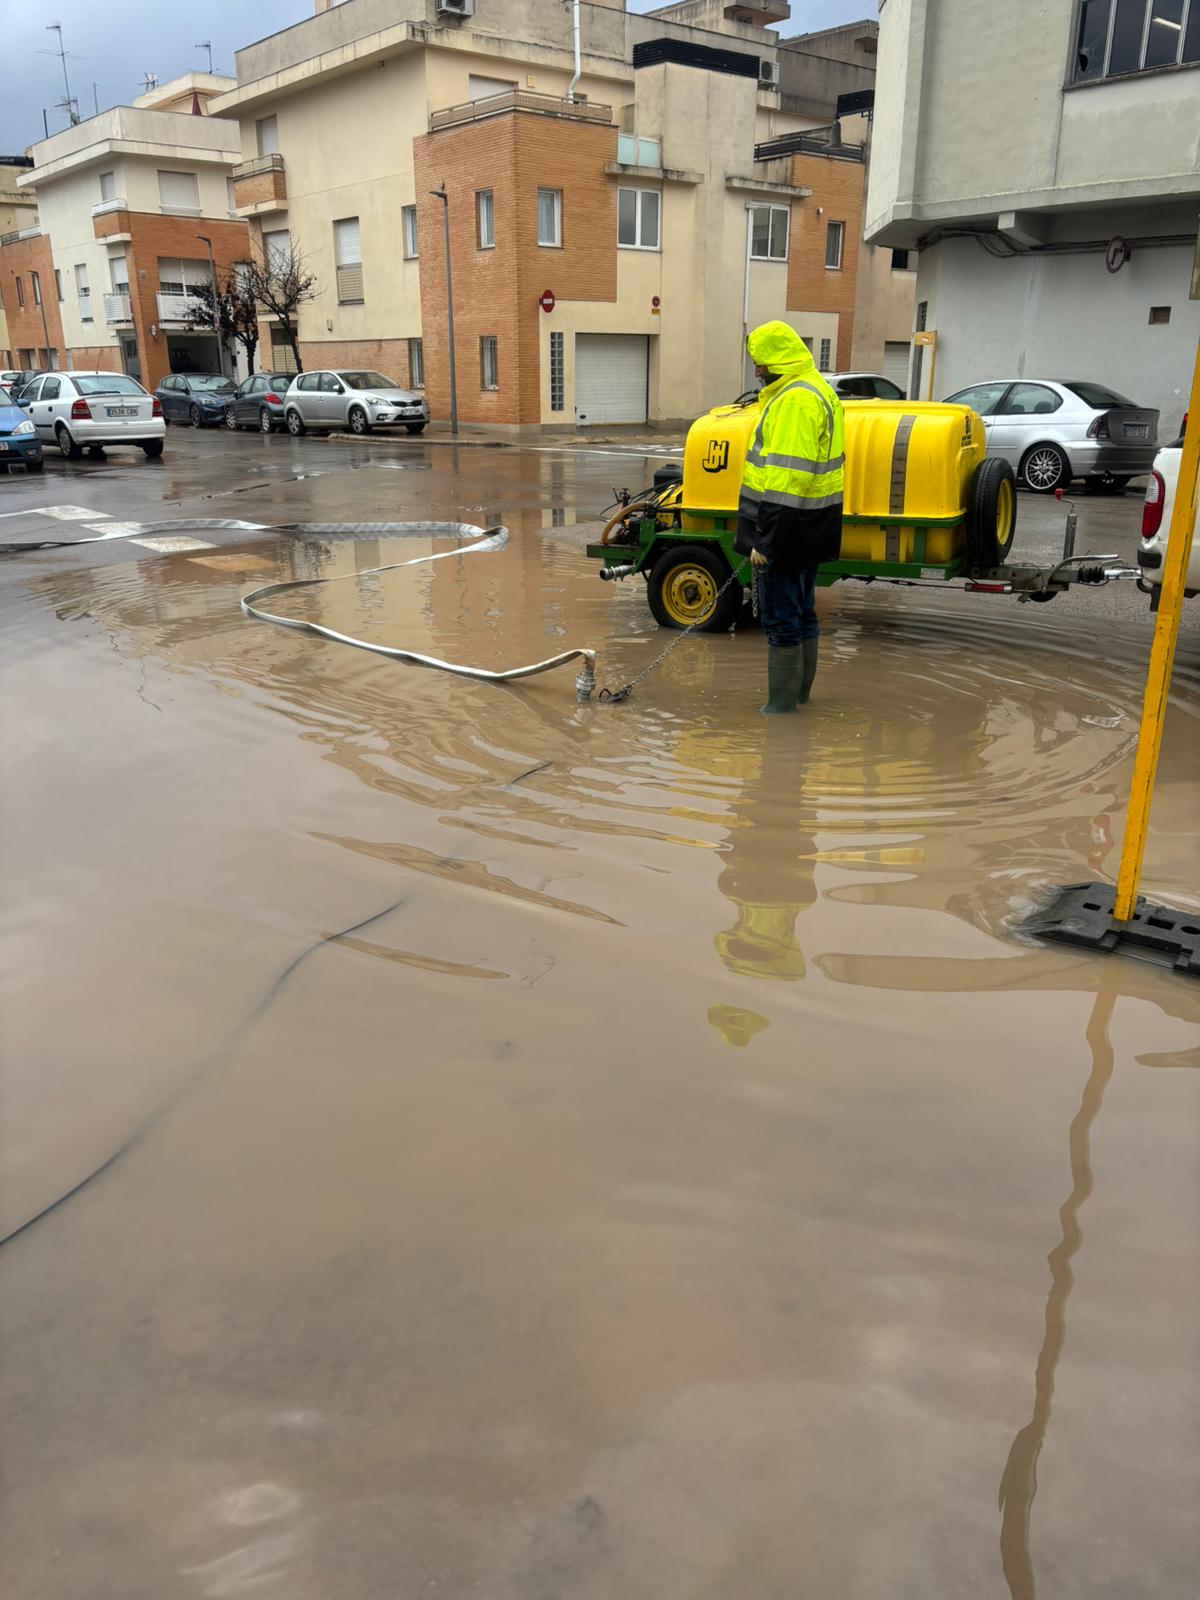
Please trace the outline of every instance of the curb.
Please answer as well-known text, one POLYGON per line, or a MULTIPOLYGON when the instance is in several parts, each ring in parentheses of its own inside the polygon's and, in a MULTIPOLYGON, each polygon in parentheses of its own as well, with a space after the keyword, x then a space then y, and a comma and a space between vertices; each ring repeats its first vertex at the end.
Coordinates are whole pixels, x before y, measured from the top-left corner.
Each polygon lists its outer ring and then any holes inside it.
MULTIPOLYGON (((514 449, 531 446, 539 448, 531 439, 502 440, 481 438, 469 438, 440 435, 410 435, 403 438, 394 435, 380 434, 359 435, 343 432, 334 432, 324 436, 330 442, 384 444, 394 447, 417 445, 439 445, 471 448, 514 449)), ((569 448, 577 446, 581 448, 599 445, 626 445, 634 454, 639 446, 657 446, 668 444, 682 448, 683 441, 669 438, 632 440, 609 436, 591 436, 585 437, 568 436, 554 438, 555 447, 569 448)))

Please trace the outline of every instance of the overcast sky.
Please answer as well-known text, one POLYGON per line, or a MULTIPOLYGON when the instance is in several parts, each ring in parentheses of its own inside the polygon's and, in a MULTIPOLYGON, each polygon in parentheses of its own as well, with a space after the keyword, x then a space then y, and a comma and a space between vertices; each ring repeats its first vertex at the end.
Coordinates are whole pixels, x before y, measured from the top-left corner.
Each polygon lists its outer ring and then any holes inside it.
MULTIPOLYGON (((52 108, 64 95, 61 65, 54 55, 38 53, 57 49, 57 35, 46 30, 46 23, 60 21, 69 56, 67 66, 73 95, 83 116, 94 114, 93 83, 101 109, 127 102, 143 91, 144 75, 152 72, 162 83, 187 71, 207 68, 207 52, 194 47, 205 38, 212 40, 214 70, 232 72, 234 50, 312 14, 311 0, 209 0, 193 8, 204 20, 189 20, 184 7, 169 5, 160 0, 45 0, 13 0, 6 4, 2 30, 4 69, 0 98, 0 153, 17 154, 42 136, 42 110, 46 108, 51 133, 67 125, 64 115, 52 108)), ((806 32, 877 14, 876 0, 792 0, 793 17, 786 32, 806 32)), ((661 0, 630 0, 630 10, 647 11, 661 0)))

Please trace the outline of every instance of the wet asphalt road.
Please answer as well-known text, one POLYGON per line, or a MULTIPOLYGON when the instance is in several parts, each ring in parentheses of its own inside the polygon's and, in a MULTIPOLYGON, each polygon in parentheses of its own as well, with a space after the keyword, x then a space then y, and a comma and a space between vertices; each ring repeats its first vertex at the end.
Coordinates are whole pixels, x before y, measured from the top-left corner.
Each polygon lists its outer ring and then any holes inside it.
MULTIPOLYGON (((7 1593, 45 1600, 332 1600, 437 1594, 460 1600, 959 1600, 1192 1600, 1198 1564, 1196 1187, 1200 985, 1155 967, 1035 943, 1023 925, 1046 887, 1114 873, 1151 622, 1132 585, 1021 607, 1009 599, 846 585, 820 594, 822 671, 803 716, 762 719, 763 639, 751 629, 689 639, 621 706, 575 703, 573 666, 510 689, 419 670, 241 615, 238 596, 270 581, 333 580, 280 597, 280 614, 492 670, 589 645, 619 683, 662 650, 638 585, 601 585, 579 547, 615 485, 639 486, 671 449, 345 444, 171 430, 164 462, 50 463, 41 478, 0 481, 0 540, 72 539, 125 522, 227 517, 270 523, 448 519, 510 526, 508 549, 363 575, 431 548, 412 538, 207 531, 7 554, 0 561, 0 670, 5 698, 0 826, 0 1142, 0 1349, 6 1485, 0 1504, 7 1593)), ((1176 660, 1144 880, 1156 898, 1200 913, 1200 652, 1190 631, 1176 660)), ((1081 500, 1083 547, 1132 552, 1139 502, 1081 500)), ((1059 509, 1022 496, 1018 552, 1054 551, 1059 509)))
MULTIPOLYGON (((514 531, 560 527, 591 533, 617 487, 640 488, 663 461, 681 459, 679 444, 670 440, 640 444, 494 446, 386 439, 363 444, 213 429, 198 432, 171 427, 163 460, 147 463, 138 451, 111 451, 103 461, 66 462, 49 451, 43 475, 0 474, 0 540, 47 538, 45 510, 67 503, 115 520, 228 517, 270 524, 293 520, 399 520, 419 518, 507 523, 514 531)), ((1112 553, 1132 567, 1140 528, 1141 493, 1136 484, 1119 496, 1091 496, 1079 490, 1077 552, 1112 553)), ((1148 600, 1128 581, 1097 588, 1076 587, 1043 609, 1065 622, 1115 621, 1150 627, 1148 600)), ((1054 500, 1021 492, 1013 560, 1050 566, 1061 552, 1064 511, 1054 500)), ((1000 612, 1035 609, 1010 597, 964 596, 948 587, 946 592, 922 590, 919 603, 987 608, 1000 612)), ((64 559, 101 563, 128 558, 117 544, 86 547, 64 559)), ((1185 604, 1182 629, 1200 631, 1199 601, 1185 604)), ((205 536, 218 546, 244 536, 217 531, 205 536)), ((897 605, 909 598, 895 587, 889 591, 897 605)))

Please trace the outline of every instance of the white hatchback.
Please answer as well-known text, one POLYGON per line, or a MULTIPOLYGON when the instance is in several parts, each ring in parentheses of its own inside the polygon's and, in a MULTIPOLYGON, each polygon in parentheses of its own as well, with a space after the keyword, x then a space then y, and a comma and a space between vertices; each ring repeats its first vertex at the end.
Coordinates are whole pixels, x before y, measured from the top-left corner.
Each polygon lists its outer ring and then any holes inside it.
POLYGON ((54 371, 35 378, 21 398, 21 407, 27 411, 43 444, 56 444, 64 458, 77 461, 86 450, 98 453, 102 448, 112 446, 140 447, 148 458, 161 456, 164 446, 165 427, 160 402, 131 377, 121 373, 97 371, 54 371))

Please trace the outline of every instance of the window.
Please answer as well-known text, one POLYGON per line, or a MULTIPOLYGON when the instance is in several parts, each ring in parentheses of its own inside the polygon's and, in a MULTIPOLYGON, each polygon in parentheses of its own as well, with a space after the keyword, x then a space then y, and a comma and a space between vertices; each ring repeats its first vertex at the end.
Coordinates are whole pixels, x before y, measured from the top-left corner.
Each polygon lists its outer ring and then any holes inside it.
POLYGON ((1100 384, 1088 382, 1066 381, 1062 385, 1093 409, 1104 409, 1112 407, 1138 409, 1137 404, 1124 396, 1100 384))
POLYGON ((160 209, 167 214, 200 215, 197 178, 195 173, 159 170, 158 175, 160 209))
POLYGON ((272 115, 256 120, 256 132, 257 152, 259 156, 265 156, 279 152, 277 117, 272 115))
POLYGON ((334 233, 338 304, 361 304, 364 300, 363 277, 359 218, 351 217, 333 222, 334 233))
POLYGON ((60 378, 55 377, 47 377, 43 382, 38 397, 43 400, 59 399, 62 386, 60 378))
POLYGON ((302 391, 309 392, 317 390, 320 375, 316 373, 307 373, 300 376, 296 381, 295 387, 302 391))
POLYGON ((168 258, 159 258, 157 263, 160 292, 184 296, 193 288, 207 287, 211 281, 207 260, 168 258))
POLYGON ((336 375, 330 372, 320 373, 317 387, 319 392, 325 393, 340 394, 345 392, 336 375))
POLYGON ((1171 314, 1171 306, 1151 306, 1149 312, 1149 325, 1164 325, 1169 323, 1171 314))
POLYGON ((415 205, 410 205, 402 208, 401 212, 402 228, 402 241, 403 255, 405 259, 416 259, 418 255, 417 211, 415 205))
POLYGON ((40 275, 38 271, 32 270, 30 275, 34 304, 40 306, 42 302, 40 280, 40 275))
POLYGON ((560 247, 562 242, 562 190, 539 188, 537 192, 537 237, 539 246, 560 247))
POLYGON ((518 86, 515 80, 505 80, 470 74, 468 80, 468 99, 473 102, 516 91, 518 86))
POLYGON ((786 260, 788 251, 789 208, 776 206, 750 206, 751 258, 759 260, 786 260))
POLYGON ((115 173, 111 171, 99 174, 99 186, 101 203, 113 200, 116 196, 115 183, 115 173))
MULTIPOLYGON (((113 395, 143 395, 147 392, 134 378, 125 375, 107 374, 92 376, 81 375, 74 379, 74 385, 79 394, 86 396, 113 395)), ((214 388, 222 383, 226 384, 228 392, 232 392, 232 385, 225 380, 211 380, 214 388)))
POLYGON ((480 358, 481 390, 495 390, 499 389, 498 372, 497 338, 493 336, 485 336, 480 338, 480 358))
POLYGON ((820 341, 818 368, 821 372, 828 372, 831 367, 831 340, 823 337, 820 341))
POLYGON ((476 193, 477 248, 482 249, 490 249, 494 247, 494 217, 493 194, 492 190, 481 190, 476 193))
POLYGON ((415 389, 423 389, 425 382, 422 338, 409 338, 408 343, 409 375, 410 386, 415 389))
POLYGON ((297 372, 296 357, 288 338, 276 328, 272 328, 271 350, 272 366, 275 373, 292 373, 297 372))
POLYGON ((1200 62, 1200 0, 1079 0, 1073 79, 1076 83, 1094 81, 1104 77, 1200 62))
MULTIPOLYGON (((41 378, 36 378, 23 389, 23 399, 27 402, 31 402, 39 398, 41 388, 45 380, 41 378)), ((20 352, 23 366, 32 369, 34 354, 32 350, 20 352)))
MULTIPOLYGON (((905 397, 903 390, 890 380, 883 378, 877 378, 873 380, 874 396, 882 400, 893 401, 902 401, 905 397)), ((906 351, 909 347, 903 346, 906 351)))
POLYGON ((61 270, 55 267, 54 271, 56 294, 57 302, 62 303, 64 299, 61 270))
MULTIPOLYGON (((1007 380, 971 386, 948 397, 947 403, 968 407, 981 416, 993 415, 1009 386, 1007 380)), ((923 347, 918 347, 919 354, 923 347)))
POLYGON ((661 196, 653 189, 618 189, 618 246, 625 248, 658 250, 660 246, 660 218, 661 196))
POLYGON ((290 232, 286 229, 263 233, 264 260, 269 270, 275 272, 286 270, 291 265, 291 255, 290 232))
POLYGON ((25 303, 24 291, 22 279, 18 274, 15 279, 18 304, 20 307, 24 307, 25 303))
POLYGON ((1013 385, 997 411, 996 415, 1011 416, 1044 415, 1059 410, 1063 403, 1061 397, 1052 390, 1043 385, 1032 383, 1018 383, 1013 385))
POLYGON ((629 134, 618 134, 618 164, 658 168, 662 163, 662 154, 661 141, 657 139, 639 138, 629 134))
POLYGON ((564 361, 565 339, 563 332, 551 332, 550 337, 549 362, 550 390, 550 410, 555 411, 563 411, 565 407, 565 382, 564 361))
POLYGON ((231 217, 236 216, 237 208, 236 189, 234 180, 228 176, 226 179, 227 201, 227 211, 231 217))
POLYGON ((911 251, 904 249, 893 249, 891 255, 891 271, 902 271, 911 270, 911 251))
POLYGON ((88 269, 86 264, 75 264, 74 273, 81 321, 88 322, 93 320, 91 301, 90 283, 88 269))
POLYGON ((831 270, 841 269, 842 263, 844 228, 844 223, 831 221, 827 225, 825 259, 825 268, 831 270))

